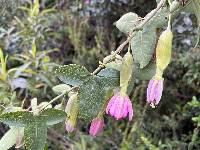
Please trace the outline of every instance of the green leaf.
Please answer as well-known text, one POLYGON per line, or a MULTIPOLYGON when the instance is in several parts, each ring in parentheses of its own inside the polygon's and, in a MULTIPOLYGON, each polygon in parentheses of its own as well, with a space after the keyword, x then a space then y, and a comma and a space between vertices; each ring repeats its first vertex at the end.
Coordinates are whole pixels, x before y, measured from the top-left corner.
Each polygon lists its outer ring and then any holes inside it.
POLYGON ((148 65, 141 69, 137 64, 134 64, 134 74, 135 78, 139 79, 140 80, 148 80, 153 79, 151 78, 155 75, 156 71, 156 63, 152 62, 151 61, 148 65))
POLYGON ((67 115, 64 111, 60 110, 55 110, 57 109, 49 108, 51 109, 47 109, 43 111, 41 115, 43 117, 41 118, 46 118, 45 121, 46 119, 46 124, 48 125, 52 125, 57 124, 63 121, 67 116, 67 115))
MULTIPOLYGON (((168 19, 167 18, 169 14, 169 9, 165 6, 161 8, 149 21, 145 24, 144 28, 147 30, 156 30, 156 29, 164 27, 168 22, 168 19)), ((155 10, 153 10, 147 15, 151 15, 151 12, 155 10)), ((177 14, 173 14, 171 15, 175 15, 177 14)))
POLYGON ((0 142, 0 149, 3 150, 7 150, 13 146, 16 142, 18 135, 18 131, 19 129, 15 127, 12 127, 11 129, 7 131, 1 139, 0 142))
POLYGON ((144 68, 150 61, 152 59, 152 55, 153 55, 156 43, 156 30, 149 28, 144 28, 143 30, 136 32, 134 36, 131 41, 131 47, 134 60, 134 62, 139 64, 140 68, 144 68))
POLYGON ((102 109, 104 105, 108 99, 107 95, 107 91, 109 91, 110 90, 105 90, 105 87, 101 81, 100 83, 100 80, 94 77, 90 77, 81 85, 79 90, 78 95, 77 101, 79 106, 79 117, 87 121, 91 121, 93 118, 97 117, 98 114, 102 109))
POLYGON ((122 32, 126 34, 128 34, 133 28, 135 26, 139 23, 139 19, 140 20, 138 15, 132 12, 130 12, 128 13, 123 15, 116 23, 116 27, 122 32))
MULTIPOLYGON (((131 41, 131 47, 133 56, 135 63, 138 63, 140 68, 144 68, 149 63, 152 58, 156 44, 157 39, 156 32, 157 29, 160 28, 165 27, 163 26, 167 24, 167 20, 166 18, 168 15, 169 11, 167 7, 162 7, 156 14, 153 18, 152 18, 144 25, 143 30, 137 31, 131 41)), ((151 11, 150 13, 147 15, 151 15, 151 11)))
POLYGON ((78 86, 83 83, 85 79, 86 79, 90 76, 91 76, 90 72, 84 67, 80 65, 72 64, 68 65, 66 65, 58 67, 55 72, 56 76, 58 76, 58 78, 66 84, 68 84, 74 86, 78 86))
POLYGON ((40 122, 36 120, 34 121, 36 122, 34 122, 25 128, 24 132, 24 136, 25 144, 26 149, 31 150, 43 150, 46 142, 47 134, 47 127, 45 123, 44 122, 40 122))
POLYGON ((72 88, 68 85, 66 84, 60 84, 55 86, 52 88, 52 89, 55 94, 59 95, 63 93, 63 92, 67 90, 68 91, 72 88))
POLYGON ((107 68, 102 70, 96 75, 100 78, 97 78, 100 83, 106 88, 110 88, 119 86, 119 71, 115 70, 116 69, 107 68))
POLYGON ((106 68, 109 68, 114 69, 120 71, 120 70, 122 63, 121 61, 117 60, 118 61, 114 60, 116 61, 112 61, 106 64, 106 68))
POLYGON ((104 69, 102 69, 97 75, 100 77, 113 78, 118 78, 119 80, 119 71, 114 69, 108 68, 104 69))
POLYGON ((200 115, 199 115, 195 117, 192 117, 192 120, 197 123, 197 126, 200 127, 200 115))
POLYGON ((23 111, 19 111, 17 112, 11 112, 0 115, 0 121, 5 123, 6 124, 10 126, 16 126, 23 127, 27 125, 27 124, 31 124, 31 123, 33 120, 33 115, 29 112, 23 111))
POLYGON ((10 126, 22 126, 25 128, 24 129, 25 139, 24 137, 26 149, 31 150, 43 150, 44 145, 45 145, 47 134, 47 125, 51 125, 56 124, 64 120, 66 116, 66 114, 65 112, 61 110, 57 110, 52 108, 50 108, 45 110, 38 115, 35 115, 34 117, 33 113, 29 112, 22 111, 5 113, 0 116, 0 121, 1 121, 9 125, 10 126))

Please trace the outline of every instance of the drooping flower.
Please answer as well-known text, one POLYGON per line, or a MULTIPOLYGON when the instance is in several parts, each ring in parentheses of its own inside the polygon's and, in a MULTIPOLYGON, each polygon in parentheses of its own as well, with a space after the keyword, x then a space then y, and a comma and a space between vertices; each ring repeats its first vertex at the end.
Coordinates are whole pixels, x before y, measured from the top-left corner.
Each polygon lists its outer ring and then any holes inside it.
POLYGON ((148 85, 147 92, 147 101, 153 109, 154 107, 155 109, 156 104, 157 106, 161 98, 163 89, 163 79, 153 79, 155 78, 151 79, 148 85))
POLYGON ((90 126, 89 134, 92 136, 96 136, 101 132, 102 132, 104 126, 104 122, 103 118, 95 118, 92 122, 90 126))
POLYGON ((128 117, 129 119, 129 121, 131 121, 133 117, 133 111, 132 104, 128 96, 127 95, 123 96, 119 92, 115 94, 110 100, 108 104, 106 109, 106 113, 111 115, 112 116, 117 120, 128 117))
POLYGON ((151 104, 150 105, 153 109, 158 104, 161 98, 163 89, 163 81, 164 79, 162 77, 164 71, 170 62, 171 58, 172 43, 173 35, 171 28, 170 21, 166 30, 162 32, 159 38, 156 49, 156 72, 155 76, 151 79, 148 85, 147 92, 147 102, 151 104))

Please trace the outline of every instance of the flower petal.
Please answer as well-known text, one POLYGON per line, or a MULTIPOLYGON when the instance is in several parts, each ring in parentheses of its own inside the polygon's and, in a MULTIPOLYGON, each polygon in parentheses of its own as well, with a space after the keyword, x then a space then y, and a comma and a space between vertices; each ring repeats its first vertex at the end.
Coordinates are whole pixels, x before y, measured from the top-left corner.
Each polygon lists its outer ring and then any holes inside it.
POLYGON ((155 100, 156 100, 155 104, 157 105, 159 102, 161 98, 163 89, 163 80, 159 80, 159 81, 156 88, 155 93, 155 100))
POLYGON ((119 97, 116 101, 117 101, 117 102, 115 111, 114 116, 117 120, 121 119, 123 116, 124 103, 125 101, 124 102, 124 97, 120 96, 119 97))
POLYGON ((95 136, 99 134, 103 129, 104 124, 104 120, 99 118, 95 119, 94 119, 91 124, 89 132, 90 135, 95 136))

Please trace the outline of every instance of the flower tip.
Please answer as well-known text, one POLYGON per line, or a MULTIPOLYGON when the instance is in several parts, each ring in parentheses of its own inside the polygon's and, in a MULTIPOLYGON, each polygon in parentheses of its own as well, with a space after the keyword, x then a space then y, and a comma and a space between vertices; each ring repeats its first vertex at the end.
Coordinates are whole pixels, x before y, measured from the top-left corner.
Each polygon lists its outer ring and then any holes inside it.
POLYGON ((151 104, 149 105, 153 108, 155 108, 158 103, 159 103, 162 96, 163 86, 163 79, 157 80, 159 79, 151 79, 148 85, 147 92, 147 102, 151 104))
POLYGON ((154 103, 150 103, 150 105, 152 108, 156 108, 156 105, 154 103))
POLYGON ((132 104, 129 97, 128 96, 124 96, 119 93, 116 93, 111 99, 108 104, 106 109, 106 113, 113 117, 117 120, 120 120, 127 117, 130 119, 128 120, 132 120, 133 114, 132 104))
POLYGON ((95 118, 92 122, 90 126, 89 134, 94 137, 98 135, 102 132, 104 126, 104 122, 103 118, 95 118))
POLYGON ((69 133, 71 133, 75 131, 75 127, 68 121, 64 124, 66 124, 66 131, 69 133))

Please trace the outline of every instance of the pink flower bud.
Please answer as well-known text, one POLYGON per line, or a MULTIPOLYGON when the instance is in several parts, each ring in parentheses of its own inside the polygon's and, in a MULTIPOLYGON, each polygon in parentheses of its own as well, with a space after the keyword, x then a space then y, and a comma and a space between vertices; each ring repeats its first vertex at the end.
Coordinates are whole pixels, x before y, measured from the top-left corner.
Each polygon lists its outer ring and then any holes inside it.
POLYGON ((95 118, 92 122, 90 126, 89 134, 92 136, 96 136, 97 135, 101 132, 102 132, 104 126, 104 122, 103 118, 95 118))
POLYGON ((106 109, 106 113, 111 115, 112 116, 117 120, 124 118, 129 117, 129 121, 131 121, 133 117, 133 111, 132 104, 128 96, 123 96, 119 93, 116 93, 110 100, 108 104, 106 109))
POLYGON ((155 108, 156 104, 157 106, 161 98, 163 89, 163 79, 157 80, 159 79, 151 79, 148 85, 147 92, 147 102, 151 104, 149 105, 153 108, 155 108))

